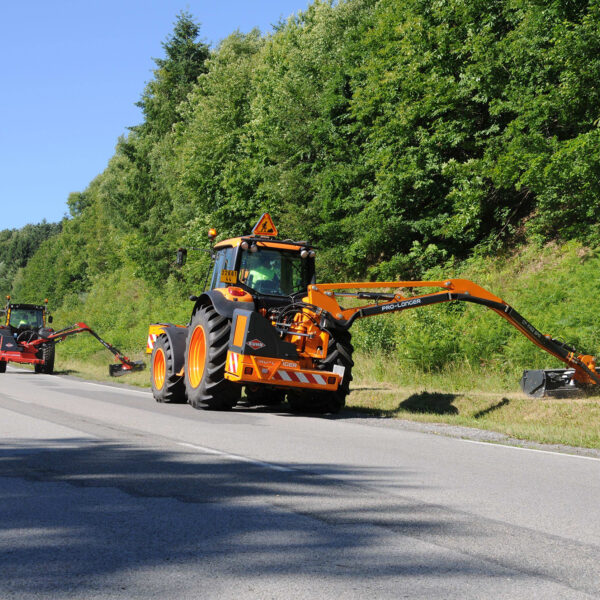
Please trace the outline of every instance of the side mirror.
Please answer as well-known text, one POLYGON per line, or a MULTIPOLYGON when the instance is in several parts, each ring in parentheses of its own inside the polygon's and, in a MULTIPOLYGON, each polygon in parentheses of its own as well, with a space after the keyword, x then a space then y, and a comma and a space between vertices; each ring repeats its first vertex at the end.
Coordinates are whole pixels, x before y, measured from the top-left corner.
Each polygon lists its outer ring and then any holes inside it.
POLYGON ((53 316, 51 315, 49 315, 47 319, 48 323, 52 323, 53 321, 53 316))
POLYGON ((180 248, 177 250, 176 261, 177 266, 181 267, 185 265, 187 257, 187 249, 184 248, 180 248))

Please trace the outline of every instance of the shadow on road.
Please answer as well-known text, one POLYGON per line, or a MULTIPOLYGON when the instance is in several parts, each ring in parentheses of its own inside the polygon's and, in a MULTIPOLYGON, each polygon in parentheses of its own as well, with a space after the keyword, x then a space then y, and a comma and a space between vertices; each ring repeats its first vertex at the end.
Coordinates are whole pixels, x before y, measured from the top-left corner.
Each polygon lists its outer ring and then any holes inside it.
MULTIPOLYGON (((27 445, 0 444, 0 592, 48 594, 43 597, 87 597, 87 591, 106 578, 127 580, 133 571, 151 574, 153 581, 167 567, 187 573, 203 568, 239 579, 307 575, 329 581, 355 579, 358 586, 381 578, 449 574, 490 576, 467 560, 450 560, 445 554, 420 557, 411 546, 391 550, 385 536, 392 532, 417 539, 425 535, 467 535, 442 509, 374 491, 360 484, 377 474, 385 484, 387 474, 381 470, 305 464, 286 472, 197 451, 175 450, 84 439, 61 439, 27 445)), ((411 471, 393 470, 395 489, 410 489, 417 478, 411 471)), ((199 579, 198 597, 218 597, 218 578, 210 581, 199 579)))
MULTIPOLYGON (((374 409, 360 408, 344 409, 338 414, 296 413, 288 411, 288 405, 284 403, 271 406, 254 406, 242 399, 235 408, 235 412, 266 412, 280 414, 284 416, 317 416, 321 418, 337 419, 354 418, 358 414, 364 418, 372 417, 376 418, 396 416, 400 409, 412 413, 425 413, 443 415, 456 415, 460 413, 453 403, 458 396, 450 393, 428 392, 424 391, 410 396, 405 400, 399 403, 395 409, 374 409)), ((497 407, 491 407, 488 411, 489 413, 497 407)), ((497 408, 502 407, 498 404, 497 408)))

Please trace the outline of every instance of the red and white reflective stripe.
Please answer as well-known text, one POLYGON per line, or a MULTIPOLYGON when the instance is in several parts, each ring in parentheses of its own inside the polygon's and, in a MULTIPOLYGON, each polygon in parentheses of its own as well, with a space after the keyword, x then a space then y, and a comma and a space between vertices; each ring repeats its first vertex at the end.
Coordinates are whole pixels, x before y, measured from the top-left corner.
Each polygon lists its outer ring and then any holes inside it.
POLYGON ((239 356, 237 353, 229 351, 228 362, 228 366, 227 371, 234 374, 237 374, 238 366, 239 356))
POLYGON ((295 371, 277 370, 273 378, 289 382, 298 382, 306 384, 308 383, 322 386, 327 385, 326 379, 321 375, 313 373, 306 373, 295 371))
POLYGON ((154 346, 154 342, 155 342, 158 336, 155 334, 149 334, 147 344, 148 349, 150 349, 152 350, 154 346))

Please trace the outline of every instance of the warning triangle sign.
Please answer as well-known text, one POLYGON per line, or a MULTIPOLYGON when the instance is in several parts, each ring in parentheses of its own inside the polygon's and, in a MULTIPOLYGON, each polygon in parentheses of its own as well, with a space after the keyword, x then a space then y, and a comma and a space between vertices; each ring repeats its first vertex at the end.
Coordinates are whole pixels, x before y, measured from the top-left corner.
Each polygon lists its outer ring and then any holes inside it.
POLYGON ((252 233, 256 235, 267 236, 277 236, 278 232, 275 226, 269 213, 263 213, 263 214, 257 223, 252 230, 252 233))

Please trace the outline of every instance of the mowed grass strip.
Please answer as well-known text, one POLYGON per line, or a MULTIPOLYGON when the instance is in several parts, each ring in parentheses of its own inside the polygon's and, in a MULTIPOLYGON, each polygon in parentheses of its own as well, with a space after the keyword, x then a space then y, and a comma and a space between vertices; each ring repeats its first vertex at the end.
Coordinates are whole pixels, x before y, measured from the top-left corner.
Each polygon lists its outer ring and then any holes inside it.
POLYGON ((518 377, 508 378, 511 374, 479 371, 466 365, 453 367, 437 373, 407 373, 395 370, 390 360, 383 362, 382 357, 355 354, 354 380, 347 402, 348 408, 388 417, 431 423, 443 423, 498 432, 518 439, 547 444, 561 444, 580 447, 600 448, 600 395, 563 398, 531 398, 520 392, 518 377))
POLYGON ((61 357, 59 354, 61 348, 57 348, 57 354, 55 364, 55 374, 71 376, 97 381, 103 381, 113 383, 131 385, 141 387, 150 387, 150 376, 148 355, 141 353, 134 355, 129 355, 130 360, 144 360, 146 367, 143 371, 131 372, 118 377, 111 377, 109 374, 109 364, 118 364, 117 359, 113 357, 106 351, 100 351, 88 359, 84 360, 70 357, 61 357))
POLYGON ((384 416, 421 422, 450 424, 499 432, 514 438, 546 444, 559 444, 578 447, 600 448, 600 397, 557 399, 552 398, 534 399, 516 395, 470 392, 449 393, 431 388, 401 388, 393 389, 377 388, 361 382, 352 389, 347 404, 348 408, 384 416))

